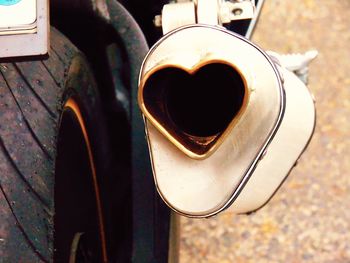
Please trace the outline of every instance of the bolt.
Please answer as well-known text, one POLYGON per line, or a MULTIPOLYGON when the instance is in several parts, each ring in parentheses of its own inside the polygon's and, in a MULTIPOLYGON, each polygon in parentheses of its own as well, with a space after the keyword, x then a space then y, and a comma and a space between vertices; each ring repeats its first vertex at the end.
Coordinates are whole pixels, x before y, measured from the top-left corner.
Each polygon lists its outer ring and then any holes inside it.
POLYGON ((162 16, 160 15, 156 15, 154 18, 153 22, 156 27, 162 27, 162 16))
POLYGON ((232 14, 235 14, 233 15, 238 16, 242 14, 243 12, 244 11, 240 8, 236 8, 232 10, 232 14))

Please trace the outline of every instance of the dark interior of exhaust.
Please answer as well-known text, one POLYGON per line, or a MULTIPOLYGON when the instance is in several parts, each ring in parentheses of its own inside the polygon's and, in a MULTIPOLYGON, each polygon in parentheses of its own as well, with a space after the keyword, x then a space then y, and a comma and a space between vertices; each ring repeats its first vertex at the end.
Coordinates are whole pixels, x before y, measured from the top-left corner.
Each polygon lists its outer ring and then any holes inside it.
POLYGON ((244 83, 240 75, 235 69, 228 65, 219 63, 213 63, 202 67, 192 75, 181 69, 177 68, 167 68, 157 71, 148 79, 144 89, 144 101, 146 106, 150 113, 163 123, 162 124, 176 130, 176 133, 184 133, 191 136, 200 137, 206 137, 218 135, 223 132, 242 107, 245 94, 245 88, 244 83))

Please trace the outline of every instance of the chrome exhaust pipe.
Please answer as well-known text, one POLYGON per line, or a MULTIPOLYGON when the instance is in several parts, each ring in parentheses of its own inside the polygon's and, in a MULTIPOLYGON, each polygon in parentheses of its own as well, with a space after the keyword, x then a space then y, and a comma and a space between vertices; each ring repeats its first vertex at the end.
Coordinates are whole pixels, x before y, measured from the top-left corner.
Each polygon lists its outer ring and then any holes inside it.
MULTIPOLYGON (((235 208, 237 212, 248 212, 269 198, 271 191, 277 189, 286 174, 279 173, 274 182, 263 191, 267 192, 261 200, 254 200, 254 189, 247 188, 247 182, 256 183, 253 174, 261 160, 265 157, 267 150, 282 123, 286 106, 285 90, 283 86, 283 69, 276 65, 265 52, 244 38, 217 26, 199 25, 190 25, 171 31, 153 46, 144 60, 140 73, 138 98, 140 107, 145 119, 146 132, 150 150, 155 182, 158 191, 165 202, 174 210, 183 215, 193 217, 208 217, 226 209, 232 204, 239 203, 239 195, 250 196, 250 206, 245 203, 235 208), (250 189, 248 193, 243 190, 250 189)), ((310 126, 306 126, 306 133, 292 159, 301 152, 310 136, 310 126)), ((314 117, 312 109, 307 99, 310 120, 314 117)), ((272 169, 271 164, 263 166, 272 169)), ((292 166, 289 161, 285 166, 292 166)), ((269 169, 262 169, 265 173, 269 169)))

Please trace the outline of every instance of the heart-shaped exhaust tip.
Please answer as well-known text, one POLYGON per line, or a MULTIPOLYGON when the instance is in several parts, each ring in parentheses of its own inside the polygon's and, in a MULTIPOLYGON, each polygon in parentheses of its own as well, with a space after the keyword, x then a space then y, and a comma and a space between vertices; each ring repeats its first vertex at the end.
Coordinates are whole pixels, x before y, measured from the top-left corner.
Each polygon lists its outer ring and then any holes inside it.
POLYGON ((221 143, 225 136, 233 127, 246 106, 248 98, 248 91, 245 79, 234 67, 225 63, 214 62, 199 66, 191 70, 187 70, 171 65, 153 70, 151 74, 146 75, 140 85, 139 98, 141 109, 145 115, 157 129, 161 132, 181 150, 192 158, 201 159, 208 157, 221 143))

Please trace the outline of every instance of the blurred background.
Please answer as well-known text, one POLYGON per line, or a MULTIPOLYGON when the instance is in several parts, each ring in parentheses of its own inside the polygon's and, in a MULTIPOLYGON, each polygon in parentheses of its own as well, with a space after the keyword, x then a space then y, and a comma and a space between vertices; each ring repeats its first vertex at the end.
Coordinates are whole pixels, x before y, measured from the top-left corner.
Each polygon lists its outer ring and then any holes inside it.
POLYGON ((201 220, 181 218, 180 263, 197 262, 213 262, 217 263, 236 262, 318 262, 350 262, 350 54, 350 0, 266 0, 259 22, 252 40, 266 50, 271 50, 283 53, 296 53, 314 49, 319 50, 319 56, 310 66, 309 88, 316 98, 317 116, 317 124, 314 136, 307 150, 287 180, 271 201, 255 214, 236 216, 227 212, 214 218, 201 220))

